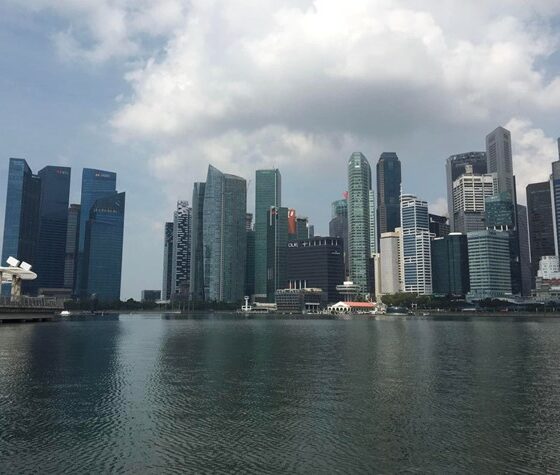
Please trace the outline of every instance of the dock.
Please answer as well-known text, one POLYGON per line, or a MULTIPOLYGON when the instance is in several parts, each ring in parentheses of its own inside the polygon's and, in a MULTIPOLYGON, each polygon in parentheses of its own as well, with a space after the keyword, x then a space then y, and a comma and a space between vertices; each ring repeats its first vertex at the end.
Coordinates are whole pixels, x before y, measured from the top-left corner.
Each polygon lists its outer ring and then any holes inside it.
POLYGON ((55 317, 54 313, 46 314, 48 313, 31 313, 27 314, 15 313, 0 313, 0 324, 18 323, 35 322, 47 322, 54 321, 55 317))

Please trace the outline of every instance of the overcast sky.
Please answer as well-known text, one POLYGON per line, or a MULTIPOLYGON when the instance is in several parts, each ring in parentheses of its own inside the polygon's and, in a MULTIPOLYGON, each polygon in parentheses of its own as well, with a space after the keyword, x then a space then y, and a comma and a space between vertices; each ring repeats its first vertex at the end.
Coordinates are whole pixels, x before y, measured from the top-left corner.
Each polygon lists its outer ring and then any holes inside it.
POLYGON ((331 202, 346 190, 346 162, 352 151, 363 151, 373 167, 382 151, 396 151, 403 165, 403 189, 429 201, 434 212, 445 212, 445 158, 451 154, 484 149, 485 135, 500 124, 512 131, 514 160, 521 202, 526 184, 547 179, 551 162, 557 158, 556 138, 560 133, 560 0, 349 0, 57 0, 0 0, 0 215, 3 222, 8 157, 25 157, 35 172, 47 164, 73 166, 72 202, 78 202, 82 167, 104 168, 118 172, 118 189, 127 192, 122 298, 139 298, 140 289, 161 288, 163 223, 170 219, 177 199, 191 199, 193 182, 204 180, 209 162, 225 172, 240 174, 249 180, 249 212, 254 208, 254 169, 279 166, 283 179, 283 204, 309 217, 318 233, 327 233, 331 202))

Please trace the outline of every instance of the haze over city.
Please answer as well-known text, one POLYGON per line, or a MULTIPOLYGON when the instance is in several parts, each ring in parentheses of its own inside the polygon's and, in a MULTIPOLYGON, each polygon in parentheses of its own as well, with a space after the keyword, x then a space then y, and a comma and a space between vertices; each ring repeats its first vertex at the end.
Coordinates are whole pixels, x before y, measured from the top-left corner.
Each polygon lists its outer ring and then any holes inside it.
MULTIPOLYGON (((331 203, 347 189, 346 165, 352 152, 361 151, 374 164, 383 151, 396 151, 402 163, 403 189, 428 201, 433 212, 446 213, 445 159, 452 154, 485 149, 484 136, 499 124, 510 130, 519 199, 523 204, 526 184, 548 179, 551 162, 557 158, 556 141, 560 103, 559 3, 551 1, 526 2, 519 0, 484 2, 355 1, 348 4, 331 1, 188 2, 174 1, 74 1, 52 2, 31 0, 23 4, 9 0, 0 6, 0 102, 4 105, 0 128, 3 158, 0 162, 0 182, 6 184, 8 157, 23 157, 37 169, 50 164, 73 167, 71 202, 78 201, 81 167, 92 167, 117 171, 120 189, 127 191, 122 297, 138 298, 141 289, 161 287, 163 227, 179 199, 191 200, 193 182, 205 180, 208 164, 254 181, 255 168, 279 167, 283 177, 283 203, 310 217, 317 234, 327 234, 331 203)), ((254 187, 249 182, 248 211, 254 207, 254 187)), ((5 194, 0 192, 0 210, 5 208, 5 194)))

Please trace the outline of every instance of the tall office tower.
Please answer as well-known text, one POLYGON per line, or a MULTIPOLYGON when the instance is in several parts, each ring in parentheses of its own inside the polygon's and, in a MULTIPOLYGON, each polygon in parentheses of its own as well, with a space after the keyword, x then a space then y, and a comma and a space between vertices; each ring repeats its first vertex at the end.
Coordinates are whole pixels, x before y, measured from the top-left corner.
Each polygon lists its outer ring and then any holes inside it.
POLYGON ((288 238, 290 241, 295 240, 297 240, 297 221, 296 210, 292 208, 288 210, 288 238))
POLYGON ((120 299, 125 205, 125 193, 112 192, 113 194, 97 199, 90 208, 89 215, 85 228, 84 253, 84 288, 86 297, 94 297, 102 301, 111 301, 120 299))
POLYGON ((401 225, 400 204, 401 180, 401 164, 396 153, 390 152, 384 152, 380 156, 377 166, 377 214, 378 240, 381 233, 390 232, 401 225))
POLYGON ((75 294, 81 296, 86 292, 87 287, 85 281, 86 277, 84 263, 84 255, 86 232, 86 224, 90 217, 90 212, 96 201, 101 198, 114 195, 116 191, 116 173, 112 172, 94 169, 84 168, 82 174, 80 223, 78 234, 78 251, 77 272, 75 286, 75 294))
POLYGON ((174 222, 166 222, 164 228, 164 241, 163 264, 163 270, 162 289, 161 298, 164 300, 170 300, 172 291, 173 273, 173 238, 174 222))
POLYGON ((308 218, 306 217, 297 217, 296 220, 296 239, 300 240, 309 238, 309 227, 308 218))
POLYGON ((246 238, 246 201, 247 185, 245 180, 237 176, 223 173, 214 167, 209 165, 204 195, 203 214, 203 251, 204 273, 204 296, 207 301, 228 302, 242 301, 245 291, 246 253, 247 249, 246 238))
POLYGON ((71 204, 68 210, 68 217, 66 235, 66 247, 64 271, 64 287, 68 289, 74 289, 76 274, 78 243, 78 236, 80 213, 81 206, 78 204, 71 204))
POLYGON ((348 276, 348 202, 346 198, 345 199, 334 201, 332 204, 332 210, 331 219, 329 223, 329 236, 341 238, 343 242, 344 256, 344 275, 348 276))
POLYGON ((288 208, 278 207, 271 207, 267 214, 268 221, 267 230, 267 298, 269 302, 274 302, 275 295, 275 291, 279 289, 285 289, 287 286, 287 258, 288 236, 288 208))
POLYGON ((370 232, 370 254, 372 258, 377 253, 378 249, 377 220, 377 212, 376 199, 374 191, 370 190, 369 194, 370 232))
MULTIPOLYGON (((40 193, 41 182, 39 178, 33 174, 25 159, 10 158, 7 189, 4 228, 2 255, 2 261, 0 265, 6 265, 6 259, 11 256, 23 261, 27 262, 33 266, 35 263, 36 247, 39 225, 40 193)), ((2 289, 2 294, 9 294, 10 286, 5 284, 2 289)), ((22 290, 28 293, 31 289, 25 284, 22 290)))
POLYGON ((509 192, 503 192, 486 199, 486 213, 485 211, 487 229, 504 232, 509 237, 510 243, 509 247, 510 255, 510 266, 511 276, 510 281, 512 294, 523 294, 522 281, 522 269, 520 255, 520 244, 517 229, 517 224, 516 207, 509 192))
POLYGON ((559 160, 552 163, 552 173, 550 177, 551 201, 553 217, 553 227, 554 237, 555 255, 560 258, 560 137, 558 140, 559 160))
POLYGON ((310 224, 309 223, 307 227, 308 229, 308 238, 312 238, 315 237, 314 226, 315 225, 310 224))
POLYGON ((506 192, 510 193, 511 198, 514 199, 516 195, 514 185, 512 160, 511 135, 509 131, 503 127, 498 127, 486 137, 487 173, 496 173, 498 182, 498 192, 502 193, 506 192))
POLYGON ((326 293, 328 302, 336 302, 342 299, 335 286, 342 284, 344 280, 343 239, 332 237, 315 237, 288 243, 287 252, 287 273, 288 285, 290 289, 317 288, 326 293))
POLYGON ((554 236, 552 211, 551 192, 550 181, 538 183, 529 184, 526 189, 529 232, 530 240, 531 270, 532 284, 533 288, 539 265, 540 259, 544 256, 548 256, 555 255, 554 236))
POLYGON ((254 295, 255 291, 255 247, 255 232, 253 229, 249 229, 246 231, 247 235, 246 267, 245 288, 245 295, 250 297, 254 295))
POLYGON ((192 210, 187 201, 177 201, 177 208, 174 213, 173 226, 173 246, 172 269, 172 285, 171 292, 172 296, 180 296, 188 299, 190 286, 191 255, 192 217, 192 210))
POLYGON ((281 207, 281 175, 278 169, 256 170, 255 200, 255 298, 264 300, 267 296, 267 228, 268 224, 267 217, 267 213, 271 207, 281 207))
POLYGON ((204 290, 204 262, 203 225, 205 186, 205 182, 198 182, 194 184, 192 202, 192 210, 191 257, 190 286, 191 299, 195 301, 205 301, 204 290))
POLYGON ((365 156, 361 152, 356 152, 351 155, 348 164, 348 177, 349 181, 348 204, 349 265, 350 279, 361 288, 361 292, 366 293, 371 292, 371 268, 370 261, 371 257, 370 242, 370 214, 369 210, 370 194, 372 187, 371 168, 365 156))
POLYGON ((532 278, 530 258, 529 235, 527 211, 527 207, 518 204, 516 208, 517 212, 517 233, 519 249, 519 257, 521 269, 521 292, 523 296, 529 296, 531 292, 532 282, 532 278))
POLYGON ((509 251, 510 239, 507 233, 501 231, 485 230, 467 234, 468 244, 470 287, 469 297, 474 299, 495 298, 503 297, 511 293, 510 250, 509 251))
POLYGON ((466 164, 464 173, 455 180, 452 185, 452 222, 451 231, 465 233, 486 229, 485 216, 485 202, 486 198, 497 194, 497 179, 496 174, 484 174, 480 175, 474 174, 474 168, 470 164, 466 164))
MULTIPOLYGON (((446 159, 447 193, 448 207, 450 230, 453 232, 466 232, 462 230, 455 227, 455 217, 459 210, 456 210, 454 203, 454 183, 458 178, 467 173, 467 166, 470 175, 483 175, 487 174, 487 161, 485 152, 469 152, 450 156, 446 159)), ((483 227, 479 229, 485 229, 483 227)))
POLYGON ((60 289, 64 287, 64 279, 68 217, 71 169, 67 167, 48 166, 37 172, 41 182, 41 193, 39 217, 39 233, 38 237, 35 270, 38 276, 32 285, 36 289, 60 289))
POLYGON ((402 229, 398 227, 395 231, 382 233, 380 237, 380 253, 381 281, 378 287, 380 291, 377 296, 388 294, 394 294, 400 292, 404 289, 402 279, 402 229))
POLYGON ((428 213, 428 205, 426 201, 420 200, 414 195, 403 194, 401 197, 401 217, 403 240, 404 292, 428 295, 432 293, 431 250, 428 213))
POLYGON ((432 281, 433 293, 437 295, 445 295, 464 296, 470 291, 469 278, 468 245, 467 236, 460 233, 452 233, 443 237, 437 237, 433 239, 431 244, 432 262, 432 281))
POLYGON ((450 233, 450 227, 448 223, 448 218, 444 216, 435 215, 433 214, 429 214, 429 227, 430 233, 437 237, 444 237, 450 233))

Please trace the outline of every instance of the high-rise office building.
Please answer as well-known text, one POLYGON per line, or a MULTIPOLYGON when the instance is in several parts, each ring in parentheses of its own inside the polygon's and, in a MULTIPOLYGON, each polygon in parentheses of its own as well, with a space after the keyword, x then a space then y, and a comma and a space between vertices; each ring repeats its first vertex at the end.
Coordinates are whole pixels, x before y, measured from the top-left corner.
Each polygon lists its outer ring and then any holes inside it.
POLYGON ((267 295, 267 252, 268 247, 267 242, 267 213, 271 207, 281 207, 281 175, 279 169, 265 169, 256 171, 255 191, 255 295, 256 299, 265 299, 267 295))
POLYGON ((510 238, 507 232, 490 230, 472 232, 468 234, 468 245, 470 288, 469 297, 474 299, 495 298, 503 297, 511 293, 510 248, 510 238))
POLYGON ((37 172, 41 182, 41 194, 39 216, 39 230, 35 263, 35 271, 38 277, 33 283, 33 287, 37 289, 60 289, 64 287, 65 279, 64 279, 69 200, 71 169, 67 167, 48 166, 37 172))
POLYGON ((470 291, 469 278, 468 245, 467 236, 460 233, 451 233, 451 234, 433 239, 431 243, 432 265, 432 281, 433 293, 437 295, 445 295, 464 296, 470 291))
POLYGON ((420 200, 415 195, 403 194, 401 197, 401 209, 403 266, 404 270, 404 291, 424 295, 428 295, 432 293, 431 251, 428 211, 428 205, 426 201, 420 200))
POLYGON ((381 233, 394 231, 400 224, 400 203, 401 181, 401 164, 396 153, 390 152, 385 152, 380 155, 377 165, 377 215, 378 239, 381 233))
MULTIPOLYGON (((2 265, 6 265, 6 259, 11 256, 21 261, 25 261, 33 266, 35 263, 37 239, 39 227, 39 218, 41 185, 39 177, 35 176, 24 159, 10 158, 6 199, 2 256, 2 265)), ((5 294, 9 292, 9 286, 3 286, 2 293, 5 294)), ((23 292, 29 292, 29 286, 24 285, 23 292)))
POLYGON ((163 264, 163 268, 162 291, 161 298, 167 301, 171 299, 173 276, 173 248, 174 222, 166 222, 164 226, 164 241, 163 264))
POLYGON ((450 228, 448 222, 448 218, 445 216, 441 216, 433 214, 429 214, 429 229, 431 234, 436 237, 444 237, 450 233, 450 228))
POLYGON ((553 217, 553 229, 554 237, 555 255, 560 258, 560 137, 558 143, 559 159, 552 163, 552 173, 550 177, 551 201, 553 217))
POLYGON ((503 127, 499 127, 486 136, 487 173, 497 173, 498 191, 500 193, 508 192, 513 200, 515 197, 515 186, 513 176, 512 154, 511 141, 511 135, 509 131, 503 127))
POLYGON ((395 231, 382 233, 380 239, 380 283, 377 283, 378 291, 376 292, 378 298, 385 294, 394 294, 404 290, 403 278, 402 241, 402 228, 396 228, 395 231))
POLYGON ((517 221, 519 253, 519 257, 521 269, 521 294, 524 296, 529 296, 531 292, 532 282, 532 278, 530 258, 529 231, 528 226, 527 207, 519 204, 517 206, 517 221))
MULTIPOLYGON (((455 225, 455 216, 458 211, 455 207, 454 202, 454 183, 458 178, 467 173, 467 165, 470 175, 483 175, 487 174, 487 161, 485 152, 469 152, 450 156, 446 159, 447 195, 450 230, 453 232, 465 232, 464 230, 458 229, 455 225)), ((484 229, 483 225, 480 229, 484 229)))
POLYGON ((308 218, 306 217, 299 217, 299 215, 296 219, 296 239, 298 240, 307 239, 310 237, 309 232, 309 225, 308 218))
POLYGON ((173 246, 172 269, 172 287, 171 292, 172 296, 180 296, 183 298, 189 298, 191 261, 192 212, 192 210, 187 201, 177 201, 177 208, 174 213, 173 220, 173 246))
POLYGON ((341 238, 331 237, 316 237, 287 243, 287 271, 288 285, 290 289, 313 288, 320 289, 327 294, 327 302, 336 302, 342 299, 335 286, 342 284, 344 280, 343 244, 341 238))
POLYGON ((362 293, 371 292, 371 274, 370 223, 370 213, 369 209, 370 199, 370 192, 372 188, 371 168, 365 156, 361 152, 356 152, 351 155, 348 164, 348 177, 349 181, 348 202, 348 213, 349 263, 350 279, 361 288, 362 293))
POLYGON ((370 253, 371 257, 378 253, 378 249, 377 218, 377 214, 376 197, 374 191, 370 189, 369 196, 370 230, 370 253))
POLYGON ((209 165, 204 195, 203 214, 203 251, 204 273, 204 291, 205 299, 209 301, 228 302, 242 301, 245 291, 246 253, 247 249, 246 238, 246 198, 247 188, 245 179, 232 175, 223 173, 214 167, 209 165))
POLYGON ((551 194, 550 181, 538 183, 529 184, 526 189, 530 247, 533 288, 539 266, 539 262, 543 256, 548 256, 555 255, 554 237, 551 194))
POLYGON ((474 231, 483 230, 486 228, 485 217, 485 202, 486 198, 494 195, 498 192, 496 174, 475 174, 473 165, 465 164, 464 171, 452 184, 452 197, 451 220, 453 224, 451 228, 452 232, 457 232, 466 233, 474 231))
POLYGON ((274 302, 275 291, 279 289, 285 289, 287 286, 287 256, 288 234, 288 208, 280 207, 271 207, 267 214, 268 221, 267 228, 267 298, 269 302, 274 302))
POLYGON ((75 294, 81 296, 85 294, 87 287, 85 282, 86 276, 84 264, 85 254, 86 223, 90 218, 90 212, 96 201, 107 196, 112 197, 116 192, 116 173, 97 169, 84 168, 82 173, 81 196, 81 203, 80 222, 78 234, 78 253, 77 272, 75 286, 75 294))
POLYGON ((332 202, 331 210, 332 209, 331 219, 329 223, 329 236, 341 238, 343 242, 344 256, 344 275, 348 276, 348 202, 346 198, 332 202))
POLYGON ((336 200, 331 203, 331 219, 336 217, 339 216, 343 216, 347 217, 348 215, 348 201, 346 197, 342 199, 336 200))
POLYGON ((89 218, 86 222, 85 230, 84 251, 83 283, 85 291, 84 295, 90 298, 94 297, 102 301, 111 301, 120 299, 125 205, 125 193, 112 193, 96 200, 89 210, 89 218))
POLYGON ((191 299, 195 301, 205 301, 204 290, 204 261, 203 228, 204 206, 205 186, 205 182, 198 182, 194 184, 192 202, 192 222, 191 245, 191 260, 190 283, 190 289, 191 299))
POLYGON ((66 235, 66 248, 64 274, 64 288, 73 290, 76 277, 77 264, 78 242, 78 237, 80 213, 81 206, 78 204, 71 204, 68 210, 68 217, 66 235))
POLYGON ((255 262, 255 233, 254 229, 247 229, 247 242, 246 267, 245 290, 245 295, 250 297, 254 295, 255 291, 255 268, 254 270, 255 262))

